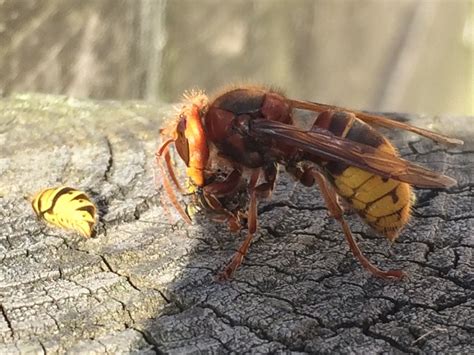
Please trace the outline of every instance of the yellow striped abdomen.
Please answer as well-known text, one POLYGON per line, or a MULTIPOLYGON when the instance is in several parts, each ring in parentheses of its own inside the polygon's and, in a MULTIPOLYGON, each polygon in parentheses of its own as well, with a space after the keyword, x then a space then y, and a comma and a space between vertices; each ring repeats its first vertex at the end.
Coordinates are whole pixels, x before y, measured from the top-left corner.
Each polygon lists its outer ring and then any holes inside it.
MULTIPOLYGON (((371 227, 392 241, 396 239, 400 231, 407 223, 410 217, 411 209, 413 198, 412 188, 409 184, 387 178, 383 178, 374 174, 355 167, 349 166, 339 175, 333 175, 335 188, 338 194, 344 198, 371 227)), ((383 145, 379 146, 379 149, 396 154, 395 148, 386 140, 383 145)))
POLYGON ((55 188, 51 188, 45 189, 36 194, 32 201, 32 206, 38 217, 51 224, 64 229, 72 229, 87 237, 91 237, 96 220, 96 207, 85 193, 70 187, 62 186, 55 188))
MULTIPOLYGON (((338 194, 346 200, 371 227, 391 240, 396 239, 400 231, 407 223, 410 217, 411 207, 413 203, 413 195, 411 185, 388 178, 384 178, 356 167, 351 166, 340 161, 323 161, 322 165, 330 177, 338 194)), ((369 125, 361 121, 353 113, 334 111, 328 111, 327 113, 319 115, 314 123, 312 128, 324 129, 339 137, 369 146, 387 153, 397 156, 398 152, 395 148, 384 136, 369 125)), ((314 158, 309 160, 315 161, 314 158)))

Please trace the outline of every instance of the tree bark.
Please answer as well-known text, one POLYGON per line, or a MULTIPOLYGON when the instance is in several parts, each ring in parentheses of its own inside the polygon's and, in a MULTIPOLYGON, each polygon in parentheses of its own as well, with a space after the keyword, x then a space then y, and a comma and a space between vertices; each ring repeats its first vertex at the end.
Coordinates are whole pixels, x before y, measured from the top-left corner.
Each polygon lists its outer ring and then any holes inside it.
POLYGON ((328 216, 323 202, 316 189, 303 187, 293 182, 282 173, 273 198, 259 205, 259 231, 246 260, 231 281, 220 283, 214 279, 242 240, 243 235, 231 235, 226 228, 198 215, 191 227, 180 221, 169 223, 177 216, 165 198, 161 198, 155 177, 154 154, 164 117, 172 117, 170 106, 133 102, 99 102, 45 95, 25 94, 3 98, 0 103, 0 353, 126 352, 161 353, 295 351, 317 353, 474 353, 473 240, 474 138, 472 117, 423 118, 407 115, 397 116, 466 140, 463 147, 446 148, 404 132, 390 132, 402 155, 411 160, 456 178, 459 184, 448 190, 418 190, 412 220, 394 245, 375 235, 353 214, 347 218, 366 255, 382 268, 403 268, 410 276, 402 281, 387 281, 374 278, 363 270, 350 253, 338 224, 328 216), (37 190, 63 184, 87 191, 99 206, 100 220, 95 238, 90 239, 49 227, 36 219, 28 200, 37 190))

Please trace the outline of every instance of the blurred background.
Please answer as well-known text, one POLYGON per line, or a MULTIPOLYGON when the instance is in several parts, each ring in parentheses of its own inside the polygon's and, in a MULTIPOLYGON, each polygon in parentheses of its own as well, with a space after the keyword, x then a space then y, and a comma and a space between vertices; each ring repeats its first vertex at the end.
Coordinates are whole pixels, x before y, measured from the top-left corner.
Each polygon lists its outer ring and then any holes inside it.
POLYGON ((185 89, 199 87, 211 92, 227 84, 244 82, 265 83, 281 88, 290 96, 368 110, 465 115, 474 115, 474 0, 152 0, 0 0, 0 95, 7 95, 13 92, 33 91, 102 99, 136 99, 176 102, 185 89))

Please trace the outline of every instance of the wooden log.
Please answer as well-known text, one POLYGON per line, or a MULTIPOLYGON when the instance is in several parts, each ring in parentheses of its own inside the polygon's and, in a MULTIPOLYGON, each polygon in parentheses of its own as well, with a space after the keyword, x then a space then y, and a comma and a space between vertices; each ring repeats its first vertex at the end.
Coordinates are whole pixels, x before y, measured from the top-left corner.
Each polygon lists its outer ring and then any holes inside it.
POLYGON ((261 203, 258 235, 245 262, 230 282, 219 283, 213 279, 238 246, 242 238, 231 234, 223 227, 199 217, 191 227, 180 221, 171 225, 162 204, 154 177, 154 155, 163 118, 173 114, 169 106, 139 102, 100 102, 37 94, 18 94, 0 100, 0 353, 126 352, 161 353, 294 351, 324 353, 473 353, 474 347, 472 337, 474 313, 473 292, 473 239, 474 137, 472 117, 443 117, 435 119, 401 115, 419 125, 439 130, 466 140, 464 147, 445 148, 413 135, 399 132, 392 134, 403 156, 454 177, 460 183, 449 190, 419 190, 413 219, 394 246, 370 232, 356 216, 347 217, 367 256, 383 268, 403 268, 411 277, 400 282, 376 279, 364 271, 351 255, 338 224, 330 218, 317 191, 299 186, 282 175, 272 200, 261 203), (36 219, 27 199, 40 189, 61 184, 87 190, 99 206, 100 220, 97 237, 90 239, 48 227, 36 219))

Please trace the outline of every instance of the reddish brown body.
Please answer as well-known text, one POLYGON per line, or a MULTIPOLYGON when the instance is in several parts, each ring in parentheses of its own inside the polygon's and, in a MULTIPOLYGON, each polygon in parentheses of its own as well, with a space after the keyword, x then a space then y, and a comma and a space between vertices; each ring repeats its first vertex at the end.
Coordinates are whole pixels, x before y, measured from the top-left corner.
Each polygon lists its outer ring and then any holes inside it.
MULTIPOLYGON (((203 206, 218 220, 227 222, 232 231, 241 229, 242 216, 248 216, 248 235, 237 253, 221 275, 227 279, 238 266, 247 251, 257 225, 257 200, 269 196, 274 188, 278 164, 284 165, 289 173, 306 186, 318 185, 332 215, 340 222, 347 240, 354 254, 367 269, 378 276, 400 278, 403 274, 400 270, 382 271, 371 264, 362 254, 353 239, 338 202, 337 195, 343 197, 369 225, 382 234, 393 240, 409 218, 411 202, 411 185, 432 188, 451 186, 455 181, 450 178, 430 171, 399 158, 395 149, 385 137, 371 127, 372 124, 409 130, 445 143, 455 144, 459 141, 382 117, 326 105, 289 99, 274 91, 256 87, 244 87, 227 91, 210 102, 204 94, 189 95, 170 138, 162 145, 157 154, 159 158, 164 157, 171 177, 176 186, 180 187, 170 163, 168 145, 174 142, 179 154, 188 167, 187 173, 203 206), (312 123, 309 129, 297 127, 293 121, 302 119, 302 113, 312 113, 312 123), (246 198, 235 201, 234 196, 244 193, 246 198)), ((177 201, 165 177, 165 188, 172 201, 185 220, 189 220, 177 201)))
MULTIPOLYGON (((277 93, 256 89, 248 89, 244 88, 231 91, 219 97, 210 105, 204 120, 204 125, 207 133, 207 137, 209 141, 217 146, 219 150, 236 162, 244 165, 250 168, 255 168, 263 166, 265 161, 265 150, 273 148, 266 145, 264 150, 254 138, 248 135, 243 135, 241 129, 245 129, 253 119, 264 119, 281 122, 289 125, 293 124, 291 113, 291 108, 286 99, 277 93)), ((286 147, 284 154, 289 156, 296 150, 286 147)), ((270 158, 276 161, 277 157, 270 158)))

